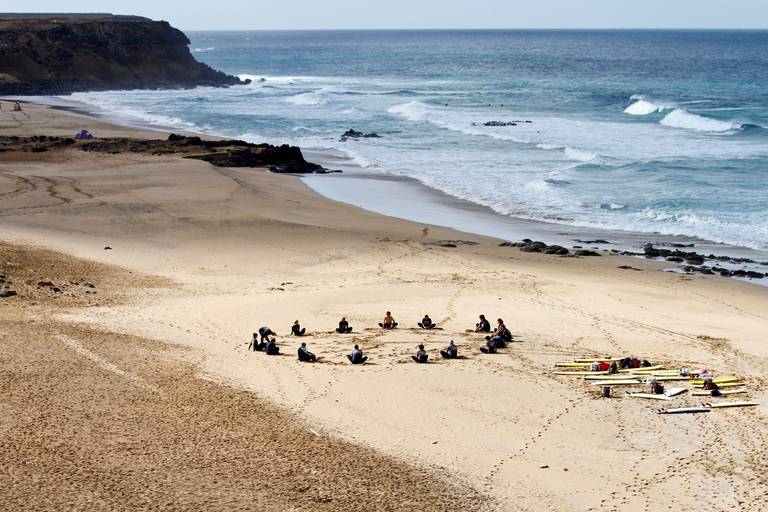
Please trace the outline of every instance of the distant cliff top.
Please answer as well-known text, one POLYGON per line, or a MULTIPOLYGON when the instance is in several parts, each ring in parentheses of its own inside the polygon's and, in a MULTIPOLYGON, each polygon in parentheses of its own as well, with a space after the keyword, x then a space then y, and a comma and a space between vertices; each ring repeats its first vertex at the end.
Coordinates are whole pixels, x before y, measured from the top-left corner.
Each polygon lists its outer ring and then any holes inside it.
POLYGON ((182 32, 163 21, 153 21, 143 17, 106 14, 34 14, 0 13, 0 94, 13 95, 39 95, 66 94, 79 91, 171 88, 188 88, 198 86, 226 86, 242 83, 239 79, 215 70, 195 60, 188 49, 189 40, 182 32))

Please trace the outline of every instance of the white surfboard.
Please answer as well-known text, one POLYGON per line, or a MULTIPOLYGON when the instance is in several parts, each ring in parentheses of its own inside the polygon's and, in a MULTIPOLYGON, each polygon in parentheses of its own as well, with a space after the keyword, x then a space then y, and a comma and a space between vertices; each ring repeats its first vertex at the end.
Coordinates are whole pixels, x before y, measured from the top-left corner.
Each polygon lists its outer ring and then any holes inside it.
POLYGON ((623 372, 644 372, 663 369, 663 365, 657 365, 649 367, 633 368, 621 369, 618 371, 623 372))
POLYGON ((688 390, 684 388, 672 388, 665 392, 664 395, 671 397, 687 392, 688 390))
POLYGON ((664 409, 660 409, 656 412, 659 414, 675 414, 696 413, 701 413, 710 412, 710 409, 705 408, 687 407, 685 408, 664 409))
POLYGON ((637 380, 604 380, 602 381, 594 381, 590 382, 591 385, 606 386, 634 385, 642 385, 643 383, 637 380))
POLYGON ((672 397, 667 396, 663 394, 639 393, 628 393, 624 396, 636 398, 657 399, 655 400, 671 401, 672 397))

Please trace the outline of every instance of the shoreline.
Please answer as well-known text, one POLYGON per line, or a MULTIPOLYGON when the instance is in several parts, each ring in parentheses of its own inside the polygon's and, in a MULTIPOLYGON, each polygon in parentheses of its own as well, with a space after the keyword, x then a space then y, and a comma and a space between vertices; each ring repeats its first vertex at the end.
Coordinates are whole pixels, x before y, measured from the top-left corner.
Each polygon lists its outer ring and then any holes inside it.
MULTIPOLYGON (((763 334, 768 328, 766 289, 732 279, 664 272, 665 263, 606 253, 600 258, 564 258, 499 246, 497 239, 380 215, 322 197, 297 178, 244 168, 221 168, 168 155, 74 153, 50 160, 43 153, 20 162, 0 162, 1 224, 4 237, 121 267, 146 281, 119 303, 107 303, 116 278, 102 278, 93 284, 105 304, 74 309, 66 295, 53 295, 31 312, 31 321, 19 324, 11 339, 47 339, 52 321, 93 332, 86 349, 156 385, 155 360, 164 357, 162 349, 147 350, 124 336, 162 342, 183 349, 193 363, 194 379, 253 394, 291 412, 320 434, 367 447, 418 468, 432 468, 447 478, 458 477, 470 497, 477 491, 491 500, 484 510, 626 510, 631 512, 703 501, 718 509, 755 510, 765 500, 753 483, 764 471, 764 463, 748 455, 768 450, 764 367, 768 352, 763 334), (627 398, 615 387, 613 399, 601 399, 599 389, 585 381, 552 374, 553 362, 606 355, 636 356, 673 368, 711 368, 718 376, 737 375, 747 383, 746 398, 762 403, 757 407, 714 412, 692 424, 689 417, 658 417, 658 402, 627 398), (481 312, 489 319, 504 318, 515 336, 512 345, 493 355, 480 353, 483 336, 469 331, 481 312), (276 330, 283 358, 247 351, 250 334, 264 324, 276 330), (295 352, 302 340, 324 360, 315 364, 297 362, 295 352), (346 356, 357 343, 371 359, 363 366, 348 365, 346 356), (375 327, 389 309, 402 326, 389 332, 375 327), (438 354, 453 339, 463 360, 441 360, 438 354), (431 363, 420 366, 410 360, 418 344, 425 344, 431 363), (414 327, 427 312, 441 328, 424 332, 414 327), (284 335, 297 318, 309 334, 299 339, 284 335), (333 331, 342 315, 348 318, 354 331, 345 337, 333 331), (460 239, 473 243, 446 247, 440 241, 460 239), (708 479, 700 479, 701 464, 709 468, 708 479)), ((80 127, 147 138, 147 133, 35 106, 14 130, 55 135, 80 127)), ((49 271, 46 262, 14 265, 14 281, 32 289, 49 271)), ((86 360, 72 357, 78 374, 117 385, 86 360)), ((314 477, 298 459, 282 480, 292 485, 314 477)), ((104 448, 106 460, 121 452, 97 435, 88 442, 104 448)), ((35 352, 18 347, 11 352, 30 369, 35 352)), ((45 424, 34 423, 35 445, 45 447, 45 424)), ((30 389, 58 383, 29 376, 23 382, 30 389)), ((701 405, 690 392, 675 398, 675 405, 701 405)), ((217 437, 208 439, 214 452, 226 445, 217 437)), ((311 510, 342 510, 328 501, 311 510)), ((293 461, 290 443, 280 455, 293 461)), ((56 346, 59 353, 71 357, 70 348, 56 346)), ((77 278, 95 278, 79 268, 77 278)), ((17 308, 7 298, 0 308, 17 308)))
MULTIPOLYGON (((643 248, 649 244, 657 247, 675 247, 705 255, 753 260, 754 263, 714 261, 715 267, 731 271, 740 271, 765 274, 768 252, 709 241, 689 236, 622 231, 570 225, 501 215, 488 207, 454 197, 427 186, 416 179, 367 171, 328 150, 302 150, 306 160, 331 169, 341 168, 342 173, 296 175, 314 191, 333 201, 343 202, 371 212, 410 221, 436 225, 466 233, 496 238, 502 241, 519 242, 525 239, 544 242, 548 245, 560 245, 569 249, 584 249, 630 253, 644 259, 643 248), (588 243, 596 240, 608 243, 588 243)), ((162 125, 100 109, 78 101, 59 97, 34 97, 35 100, 54 108, 124 126, 166 134, 173 132, 205 136, 214 139, 225 138, 203 132, 162 125)), ((732 278, 768 287, 768 280, 736 276, 732 278)), ((671 271, 686 272, 686 263, 669 262, 671 271)), ((710 267, 706 266, 693 272, 708 272, 710 267)), ((664 257, 655 260, 665 262, 664 257)))

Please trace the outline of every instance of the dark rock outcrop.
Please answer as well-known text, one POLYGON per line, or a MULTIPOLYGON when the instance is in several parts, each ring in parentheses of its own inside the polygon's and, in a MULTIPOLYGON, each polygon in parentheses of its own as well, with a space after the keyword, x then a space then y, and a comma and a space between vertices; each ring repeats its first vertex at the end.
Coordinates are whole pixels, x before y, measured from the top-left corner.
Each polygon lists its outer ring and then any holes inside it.
POLYGON ((236 77, 227 75, 195 60, 188 48, 189 41, 185 35, 165 22, 134 16, 115 16, 107 14, 82 15, 78 14, 0 14, 0 95, 40 95, 63 94, 83 91, 168 88, 188 88, 200 85, 211 86, 225 86, 243 83, 236 77))
POLYGON ((362 132, 355 131, 354 129, 350 129, 342 135, 341 138, 342 142, 348 138, 380 138, 380 136, 374 132, 366 134, 362 132))

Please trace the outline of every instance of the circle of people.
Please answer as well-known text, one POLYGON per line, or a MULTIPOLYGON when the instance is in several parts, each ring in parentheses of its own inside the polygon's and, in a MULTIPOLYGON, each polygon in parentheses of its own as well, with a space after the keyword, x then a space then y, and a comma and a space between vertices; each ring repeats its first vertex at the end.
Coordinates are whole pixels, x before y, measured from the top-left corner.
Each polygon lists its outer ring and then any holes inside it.
MULTIPOLYGON (((492 331, 490 323, 483 315, 479 315, 480 321, 476 324, 475 333, 492 333, 485 336, 485 344, 479 349, 484 353, 489 354, 496 353, 498 348, 503 348, 512 341, 512 334, 506 327, 502 319, 498 318, 496 329, 492 331)), ((247 350, 265 351, 267 355, 280 355, 280 350, 276 343, 276 333, 267 326, 260 328, 254 335, 247 350)), ((353 352, 346 356, 352 364, 362 364, 368 360, 358 345, 354 345, 353 352)), ((317 356, 308 350, 304 341, 298 351, 298 360, 308 362, 313 362, 317 360, 317 356)), ((444 359, 458 359, 458 349, 452 339, 446 349, 439 352, 444 359)), ((384 319, 379 325, 382 329, 394 329, 399 325, 388 310, 384 319)), ((417 353, 411 357, 416 363, 428 363, 428 356, 423 344, 419 344, 417 353)), ((426 314, 418 324, 424 330, 436 329, 437 325, 426 314)), ((352 328, 343 316, 335 332, 342 334, 352 333, 352 328)), ((291 335, 300 337, 305 335, 306 329, 301 327, 297 319, 291 328, 291 335)))

